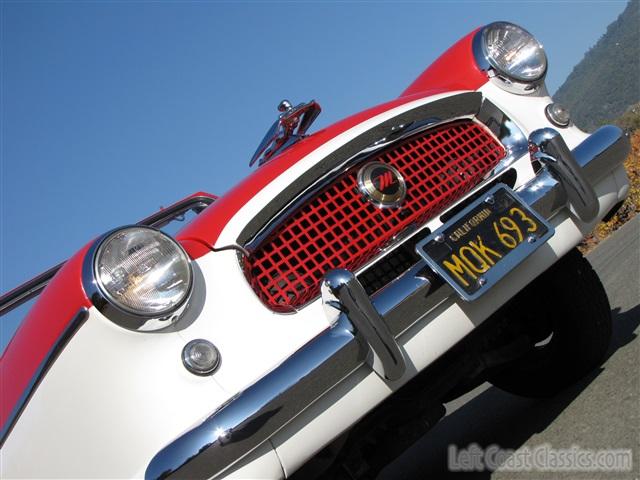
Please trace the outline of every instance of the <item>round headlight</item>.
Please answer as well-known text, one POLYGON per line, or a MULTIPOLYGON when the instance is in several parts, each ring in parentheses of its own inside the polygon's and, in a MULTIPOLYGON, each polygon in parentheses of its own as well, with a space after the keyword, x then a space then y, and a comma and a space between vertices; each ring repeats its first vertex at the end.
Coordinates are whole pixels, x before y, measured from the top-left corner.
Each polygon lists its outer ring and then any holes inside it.
POLYGON ((506 22, 495 22, 485 27, 482 31, 482 48, 484 56, 489 63, 499 74, 520 82, 535 82, 544 78, 547 68, 547 59, 542 45, 528 32, 519 26, 506 22))
POLYGON ((124 313, 145 318, 129 326, 142 330, 154 330, 167 326, 167 320, 174 318, 177 310, 186 303, 192 289, 192 273, 190 261, 186 253, 178 243, 163 232, 147 227, 134 226, 121 229, 109 234, 103 239, 95 253, 93 264, 93 275, 98 288, 108 302, 124 313), (153 318, 158 322, 149 322, 153 318))

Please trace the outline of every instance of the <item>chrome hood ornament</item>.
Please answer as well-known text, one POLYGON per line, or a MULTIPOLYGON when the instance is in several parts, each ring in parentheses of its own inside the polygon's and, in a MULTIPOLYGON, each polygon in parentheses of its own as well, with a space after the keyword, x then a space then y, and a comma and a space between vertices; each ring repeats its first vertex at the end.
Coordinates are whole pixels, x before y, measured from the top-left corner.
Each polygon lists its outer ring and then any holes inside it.
POLYGON ((279 115, 277 119, 268 131, 259 145, 251 160, 249 165, 252 166, 258 161, 258 166, 264 164, 274 156, 288 148, 299 140, 305 137, 306 132, 321 112, 321 107, 314 99, 307 103, 301 103, 294 107, 288 100, 282 100, 278 106, 279 115))

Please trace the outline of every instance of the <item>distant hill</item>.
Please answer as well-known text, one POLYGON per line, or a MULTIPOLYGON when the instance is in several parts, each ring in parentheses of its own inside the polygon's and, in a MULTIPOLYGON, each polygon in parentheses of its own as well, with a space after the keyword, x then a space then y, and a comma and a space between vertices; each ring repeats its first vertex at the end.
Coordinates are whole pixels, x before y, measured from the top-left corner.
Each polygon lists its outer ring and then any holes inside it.
POLYGON ((619 126, 628 132, 632 132, 636 130, 640 130, 640 103, 636 103, 638 104, 631 105, 627 110, 620 118, 615 121, 615 124, 619 126))
POLYGON ((554 99, 569 108, 576 124, 583 129, 590 131, 605 123, 613 122, 619 117, 633 104, 640 102, 640 0, 631 0, 625 9, 615 21, 608 26, 606 32, 575 67, 565 82, 554 95, 554 99))

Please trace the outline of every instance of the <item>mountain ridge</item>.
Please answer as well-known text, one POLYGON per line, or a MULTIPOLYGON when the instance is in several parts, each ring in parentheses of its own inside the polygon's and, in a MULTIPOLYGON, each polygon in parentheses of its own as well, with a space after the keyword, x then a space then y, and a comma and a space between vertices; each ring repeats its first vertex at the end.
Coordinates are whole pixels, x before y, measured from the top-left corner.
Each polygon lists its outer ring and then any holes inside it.
POLYGON ((630 0, 625 9, 607 29, 594 46, 585 53, 584 57, 573 69, 565 81, 554 95, 554 100, 566 106, 571 111, 574 122, 582 129, 590 131, 605 123, 612 123, 632 105, 640 102, 640 0, 630 0))

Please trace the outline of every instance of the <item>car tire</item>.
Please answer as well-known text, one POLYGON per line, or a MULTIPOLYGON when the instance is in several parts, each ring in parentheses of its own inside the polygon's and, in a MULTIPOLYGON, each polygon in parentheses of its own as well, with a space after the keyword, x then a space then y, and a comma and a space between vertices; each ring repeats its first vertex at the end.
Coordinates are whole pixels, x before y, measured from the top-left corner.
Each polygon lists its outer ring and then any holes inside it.
POLYGON ((608 350, 612 333, 611 309, 605 290, 598 276, 589 263, 575 248, 566 255, 519 294, 517 300, 508 305, 506 314, 512 319, 524 316, 521 320, 546 324, 550 330, 545 342, 538 342, 525 355, 496 372, 489 380, 494 385, 508 392, 522 396, 539 398, 552 396, 585 376, 601 364, 608 350))

